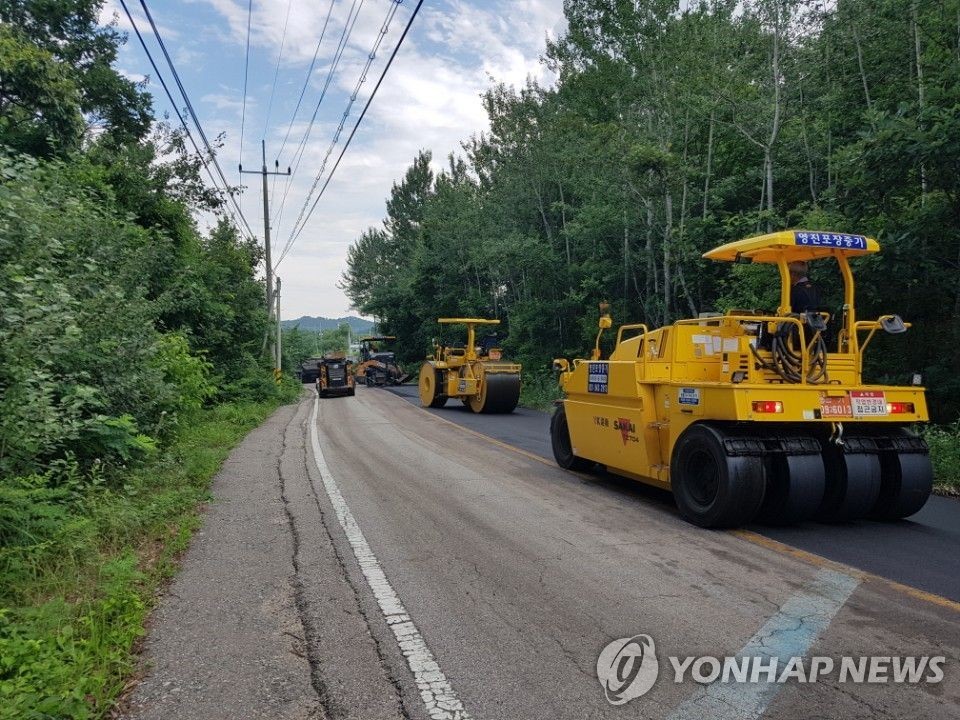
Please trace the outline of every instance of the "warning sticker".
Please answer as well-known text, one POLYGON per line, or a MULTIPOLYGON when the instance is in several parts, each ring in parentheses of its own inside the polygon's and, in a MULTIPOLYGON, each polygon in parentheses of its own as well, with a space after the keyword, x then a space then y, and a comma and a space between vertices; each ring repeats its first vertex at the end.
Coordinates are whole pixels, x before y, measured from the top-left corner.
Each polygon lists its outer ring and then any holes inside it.
POLYGON ((884 391, 850 391, 850 398, 852 413, 854 417, 868 417, 885 416, 887 413, 887 408, 884 391))
POLYGON ((608 390, 609 365, 605 362, 590 362, 588 369, 588 392, 606 394, 608 390))
POLYGON ((691 388, 683 387, 679 389, 678 398, 678 402, 682 405, 695 406, 700 404, 700 392, 699 388, 691 388))

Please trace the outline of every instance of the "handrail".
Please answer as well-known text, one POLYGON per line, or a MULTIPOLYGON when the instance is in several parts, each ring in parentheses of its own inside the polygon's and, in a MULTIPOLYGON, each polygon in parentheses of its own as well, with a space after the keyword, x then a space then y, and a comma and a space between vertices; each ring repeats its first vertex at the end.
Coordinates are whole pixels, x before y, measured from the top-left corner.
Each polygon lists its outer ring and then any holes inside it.
MULTIPOLYGON (((881 321, 894 317, 894 315, 882 315, 877 320, 861 321, 854 322, 854 331, 859 332, 865 330, 871 331, 862 344, 857 339, 858 352, 862 355, 878 330, 882 328, 881 321)), ((903 325, 906 329, 912 327, 912 323, 904 322, 903 325)))
POLYGON ((632 324, 624 324, 619 327, 615 347, 617 347, 621 344, 623 331, 625 330, 643 329, 642 335, 648 334, 649 330, 647 325, 642 323, 636 323, 632 324))
POLYGON ((641 363, 643 370, 643 375, 646 379, 647 354, 645 342, 645 337, 650 331, 645 323, 622 324, 618 329, 615 348, 618 348, 622 341, 622 335, 625 330, 641 329, 643 332, 639 337, 643 338, 642 342, 644 343, 643 351, 641 354, 641 363))

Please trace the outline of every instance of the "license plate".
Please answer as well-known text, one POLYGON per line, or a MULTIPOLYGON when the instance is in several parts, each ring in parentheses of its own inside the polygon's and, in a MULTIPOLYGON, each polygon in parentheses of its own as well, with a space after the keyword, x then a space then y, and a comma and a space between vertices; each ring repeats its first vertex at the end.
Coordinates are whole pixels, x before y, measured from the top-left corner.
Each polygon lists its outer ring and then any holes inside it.
POLYGON ((820 401, 821 407, 821 417, 851 417, 853 413, 852 411, 851 400, 847 395, 841 396, 822 396, 820 401))
POLYGON ((880 391, 850 391, 850 399, 852 411, 854 417, 868 417, 885 416, 887 413, 887 406, 884 392, 880 391))

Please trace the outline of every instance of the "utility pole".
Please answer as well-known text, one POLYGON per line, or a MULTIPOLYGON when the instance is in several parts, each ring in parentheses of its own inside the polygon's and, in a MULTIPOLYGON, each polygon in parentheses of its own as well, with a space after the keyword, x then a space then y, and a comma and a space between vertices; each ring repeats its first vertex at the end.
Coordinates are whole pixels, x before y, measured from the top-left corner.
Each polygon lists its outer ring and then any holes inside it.
POLYGON ((275 160, 275 171, 267 171, 265 151, 265 141, 262 139, 262 167, 260 171, 244 170, 240 164, 239 169, 240 174, 262 174, 263 207, 264 219, 264 240, 266 275, 266 301, 268 313, 268 328, 265 334, 265 345, 269 330, 269 321, 273 319, 274 304, 273 299, 273 269, 271 251, 268 188, 267 175, 290 175, 292 170, 288 167, 285 173, 279 171, 279 162, 275 160))
POLYGON ((276 297, 276 341, 275 345, 276 349, 275 362, 275 379, 279 383, 282 373, 282 337, 280 307, 280 299, 281 281, 279 276, 275 279, 276 297))

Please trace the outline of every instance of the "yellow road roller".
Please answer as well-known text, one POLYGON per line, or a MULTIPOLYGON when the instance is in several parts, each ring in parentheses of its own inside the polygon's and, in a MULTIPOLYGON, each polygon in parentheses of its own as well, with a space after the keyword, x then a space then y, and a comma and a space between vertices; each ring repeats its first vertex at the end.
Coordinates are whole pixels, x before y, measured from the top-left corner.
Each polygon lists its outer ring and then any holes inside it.
POLYGON ((471 318, 439 318, 438 323, 445 325, 454 324, 467 326, 467 340, 464 346, 444 346, 435 341, 433 354, 422 364, 419 376, 419 396, 422 407, 442 408, 450 398, 458 398, 475 413, 511 413, 518 404, 521 384, 521 365, 504 361, 495 335, 485 338, 477 344, 476 327, 499 325, 499 320, 471 318))
POLYGON ((832 522, 863 518, 898 519, 919 511, 932 490, 932 470, 926 443, 909 428, 929 417, 919 374, 898 387, 863 383, 863 355, 878 332, 901 334, 910 327, 897 314, 862 320, 856 316, 854 278, 849 259, 879 252, 878 242, 864 235, 791 229, 722 245, 703 256, 716 261, 766 263, 777 269, 781 285, 777 311, 749 310, 709 313, 652 330, 642 323, 620 326, 610 357, 601 358, 600 337, 613 323, 602 305, 596 345, 590 359, 554 360, 563 394, 550 423, 553 454, 561 468, 585 470, 599 463, 612 472, 672 491, 682 516, 702 527, 735 527, 752 521, 784 525, 810 519, 832 522), (840 308, 791 308, 791 270, 815 261, 834 263, 843 282, 840 308))

